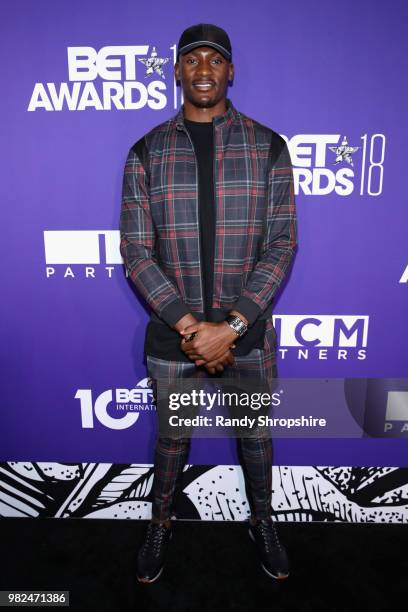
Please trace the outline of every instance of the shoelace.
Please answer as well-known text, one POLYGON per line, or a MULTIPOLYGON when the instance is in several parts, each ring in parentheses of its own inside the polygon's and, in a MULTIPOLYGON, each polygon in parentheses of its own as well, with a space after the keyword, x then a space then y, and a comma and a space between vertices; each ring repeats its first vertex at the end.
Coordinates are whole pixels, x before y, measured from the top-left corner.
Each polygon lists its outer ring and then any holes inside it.
POLYGON ((142 554, 145 556, 152 549, 154 556, 158 556, 160 552, 165 534, 167 530, 164 526, 158 525, 149 524, 147 531, 146 539, 142 549, 142 554))
POLYGON ((282 549, 275 526, 273 522, 265 521, 260 521, 256 527, 257 527, 263 539, 266 551, 269 552, 270 548, 276 547, 280 552, 282 549))

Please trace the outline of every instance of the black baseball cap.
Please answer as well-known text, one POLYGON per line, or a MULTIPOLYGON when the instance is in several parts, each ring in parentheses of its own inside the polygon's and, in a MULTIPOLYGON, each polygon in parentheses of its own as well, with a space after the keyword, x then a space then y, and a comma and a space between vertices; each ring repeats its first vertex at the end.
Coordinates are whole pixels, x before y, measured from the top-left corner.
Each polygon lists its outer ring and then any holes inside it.
POLYGON ((219 51, 227 60, 231 61, 232 57, 232 52, 230 40, 228 34, 221 28, 215 25, 200 23, 192 26, 183 31, 179 40, 177 51, 177 61, 179 60, 179 56, 198 47, 205 46, 209 46, 219 51))

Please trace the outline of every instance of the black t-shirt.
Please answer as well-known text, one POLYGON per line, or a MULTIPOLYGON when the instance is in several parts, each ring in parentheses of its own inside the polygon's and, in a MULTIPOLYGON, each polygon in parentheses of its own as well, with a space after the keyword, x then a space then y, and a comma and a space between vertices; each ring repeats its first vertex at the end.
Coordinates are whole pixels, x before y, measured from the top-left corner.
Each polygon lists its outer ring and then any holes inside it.
MULTIPOLYGON (((205 320, 212 321, 212 305, 214 270, 215 231, 216 227, 214 162, 214 138, 212 122, 199 122, 183 119, 193 143, 198 165, 199 187, 199 216, 200 248, 205 314, 205 320)), ((150 321, 147 326, 144 350, 146 354, 164 359, 191 362, 191 361, 180 348, 181 337, 179 333, 166 324, 150 321)), ((253 347, 263 348, 265 329, 265 320, 258 320, 251 326, 243 337, 236 340, 236 347, 233 351, 235 355, 246 355, 253 347)))

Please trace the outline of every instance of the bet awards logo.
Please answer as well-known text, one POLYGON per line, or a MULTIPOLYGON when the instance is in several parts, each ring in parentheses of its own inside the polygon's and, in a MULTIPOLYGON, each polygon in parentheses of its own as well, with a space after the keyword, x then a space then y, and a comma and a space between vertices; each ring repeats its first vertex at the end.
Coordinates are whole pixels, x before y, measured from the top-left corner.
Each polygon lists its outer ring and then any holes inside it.
MULTIPOLYGON (((100 110, 126 110, 139 109, 147 106, 154 110, 162 110, 167 104, 165 77, 163 68, 169 61, 170 57, 160 57, 153 46, 150 53, 148 44, 134 46, 105 46, 98 51, 92 47, 68 47, 68 82, 55 83, 51 82, 35 84, 27 110, 34 111, 41 109, 48 111, 82 111, 87 109, 100 110), (140 78, 138 67, 143 74, 143 82, 140 78), (156 80, 145 81, 152 78, 156 80)), ((174 100, 175 109, 178 101, 174 100)), ((176 46, 172 46, 173 54, 176 46)))
POLYGON ((287 143, 292 161, 295 187, 295 194, 323 196, 333 193, 342 196, 350 196, 357 187, 360 195, 379 196, 382 192, 383 186, 385 149, 386 139, 383 134, 364 135, 360 137, 360 142, 351 144, 346 135, 334 134, 301 134, 294 136, 290 139, 282 135, 287 143))
POLYGON ((95 419, 101 424, 109 429, 120 430, 128 428, 134 425, 138 420, 141 412, 150 412, 156 410, 156 406, 154 401, 150 378, 144 378, 137 383, 133 389, 127 389, 121 388, 113 390, 110 389, 102 392, 93 403, 92 389, 78 389, 74 398, 80 400, 80 408, 82 429, 93 429, 95 426, 95 419))

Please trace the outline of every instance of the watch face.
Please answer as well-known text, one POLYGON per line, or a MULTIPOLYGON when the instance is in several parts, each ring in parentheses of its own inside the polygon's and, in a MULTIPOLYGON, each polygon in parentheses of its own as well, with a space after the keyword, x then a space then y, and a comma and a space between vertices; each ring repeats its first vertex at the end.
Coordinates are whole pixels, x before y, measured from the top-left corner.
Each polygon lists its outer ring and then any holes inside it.
POLYGON ((247 330, 247 326, 244 322, 239 316, 235 315, 230 315, 226 318, 228 323, 234 330, 238 335, 238 336, 242 336, 246 331, 247 330))

